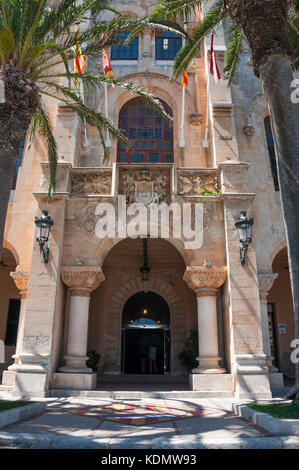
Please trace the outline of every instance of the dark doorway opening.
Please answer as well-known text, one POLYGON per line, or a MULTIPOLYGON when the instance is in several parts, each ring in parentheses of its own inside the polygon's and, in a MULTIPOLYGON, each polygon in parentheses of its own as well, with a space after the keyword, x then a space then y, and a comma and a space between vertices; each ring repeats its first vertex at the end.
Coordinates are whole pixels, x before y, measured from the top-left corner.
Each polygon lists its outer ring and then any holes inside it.
POLYGON ((160 296, 152 292, 141 292, 134 295, 126 302, 123 312, 122 343, 122 374, 150 374, 161 375, 170 373, 170 314, 168 306, 164 299, 160 296))

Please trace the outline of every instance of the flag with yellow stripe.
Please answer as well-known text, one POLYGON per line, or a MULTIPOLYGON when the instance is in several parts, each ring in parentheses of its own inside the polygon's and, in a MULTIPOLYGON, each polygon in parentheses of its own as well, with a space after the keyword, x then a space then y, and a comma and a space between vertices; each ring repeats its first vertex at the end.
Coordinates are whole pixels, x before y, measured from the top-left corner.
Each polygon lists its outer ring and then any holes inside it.
MULTIPOLYGON (((82 53, 80 44, 79 39, 79 30, 78 25, 75 32, 76 38, 76 42, 74 48, 74 70, 76 74, 78 74, 82 75, 83 70, 86 68, 86 59, 84 55, 82 53)), ((78 80, 76 76, 75 80, 75 84, 78 85, 78 80)))

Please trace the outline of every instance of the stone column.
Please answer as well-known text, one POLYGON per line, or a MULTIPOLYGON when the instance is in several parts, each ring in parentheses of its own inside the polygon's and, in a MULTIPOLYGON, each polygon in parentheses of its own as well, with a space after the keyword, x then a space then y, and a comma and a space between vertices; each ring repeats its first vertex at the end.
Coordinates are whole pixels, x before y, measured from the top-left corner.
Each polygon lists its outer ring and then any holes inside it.
POLYGON ((15 381, 16 367, 19 362, 19 354, 24 335, 25 316, 28 290, 29 272, 19 272, 11 272, 10 275, 13 279, 17 288, 19 291, 21 303, 20 307, 20 311, 18 328, 16 348, 15 354, 13 355, 14 363, 8 367, 8 370, 3 372, 2 385, 13 386, 15 381))
POLYGON ((145 58, 151 58, 152 56, 152 32, 148 29, 143 32, 143 48, 142 57, 145 58))
POLYGON ((198 324, 199 357, 195 359, 199 360, 199 366, 191 371, 194 374, 221 374, 227 371, 218 365, 220 358, 218 351, 218 338, 217 315, 217 289, 224 283, 226 276, 226 271, 224 267, 214 267, 188 266, 184 275, 184 279, 190 288, 195 291, 197 298, 198 324))
POLYGON ((69 288, 71 298, 70 305, 69 323, 67 347, 67 353, 65 357, 65 365, 59 369, 59 373, 54 374, 54 388, 64 388, 66 387, 82 389, 89 388, 95 388, 96 382, 96 376, 91 369, 86 366, 87 352, 88 327, 90 295, 92 291, 96 289, 105 278, 103 273, 100 267, 90 266, 63 266, 61 269, 61 276, 63 281, 69 288), (89 375, 93 377, 85 377, 89 375))
POLYGON ((218 289, 224 282, 226 278, 226 267, 187 266, 186 270, 183 278, 191 289, 195 292, 197 297, 199 356, 196 358, 199 362, 198 367, 192 370, 192 374, 190 374, 190 387, 194 390, 232 390, 231 376, 227 374, 225 377, 217 379, 219 374, 225 374, 226 370, 218 365, 221 358, 219 355, 217 318, 217 293, 218 289))
POLYGON ((274 282, 278 275, 277 273, 265 273, 257 275, 259 279, 261 314, 262 330, 263 338, 264 352, 266 355, 266 362, 268 367, 270 382, 271 385, 276 387, 283 388, 283 374, 278 372, 278 369, 272 364, 273 358, 271 351, 269 332, 268 312, 267 303, 267 298, 270 290, 274 282))

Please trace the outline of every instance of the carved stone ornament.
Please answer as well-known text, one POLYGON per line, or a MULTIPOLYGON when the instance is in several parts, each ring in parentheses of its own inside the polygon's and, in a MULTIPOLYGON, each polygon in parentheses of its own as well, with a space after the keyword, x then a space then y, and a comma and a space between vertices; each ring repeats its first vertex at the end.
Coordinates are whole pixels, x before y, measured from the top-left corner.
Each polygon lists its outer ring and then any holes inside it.
POLYGON ((127 204, 138 202, 147 205, 153 203, 159 204, 164 201, 167 201, 169 194, 169 174, 161 174, 161 171, 157 170, 123 170, 120 174, 120 189, 119 193, 126 195, 127 204))
POLYGON ((192 113, 191 115, 190 113, 189 120, 190 124, 194 126, 200 126, 203 122, 203 115, 199 113, 192 113))
POLYGON ((104 195, 111 194, 112 176, 110 171, 102 171, 104 172, 93 174, 95 173, 90 173, 80 174, 72 177, 72 188, 71 192, 77 194, 97 194, 104 195))
POLYGON ((259 274, 258 276, 259 280, 259 284, 260 296, 261 300, 266 300, 270 290, 272 287, 275 280, 278 276, 278 274, 276 273, 267 273, 263 274, 259 274))
POLYGON ((249 137, 254 135, 254 128, 255 127, 247 125, 249 126, 247 126, 243 127, 243 131, 244 135, 248 136, 249 137))
POLYGON ((182 172, 178 172, 178 194, 195 195, 200 195, 201 191, 205 191, 218 192, 220 188, 219 175, 218 173, 201 173, 189 171, 189 172, 184 171, 182 172))
POLYGON ((87 294, 94 290, 104 281, 105 277, 103 273, 101 268, 97 266, 62 266, 61 271, 61 276, 64 283, 72 290, 81 290, 80 295, 84 295, 83 291, 87 291, 87 294))
POLYGON ((225 267, 218 267, 210 266, 212 267, 200 266, 187 266, 186 270, 183 277, 184 281, 186 282, 190 289, 196 291, 203 288, 206 289, 218 289, 225 281, 227 272, 225 267))
POLYGON ((29 276, 29 272, 23 272, 19 271, 21 272, 11 272, 10 275, 13 279, 17 288, 20 292, 21 297, 23 298, 27 295, 28 289, 29 276))

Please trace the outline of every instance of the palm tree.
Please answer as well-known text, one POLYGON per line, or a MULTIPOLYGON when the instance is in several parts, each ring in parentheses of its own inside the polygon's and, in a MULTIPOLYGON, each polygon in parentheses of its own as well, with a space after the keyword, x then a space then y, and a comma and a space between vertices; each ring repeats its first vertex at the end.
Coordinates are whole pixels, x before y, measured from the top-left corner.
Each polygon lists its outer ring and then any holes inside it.
MULTIPOLYGON (((299 104, 291 100, 294 76, 293 71, 298 64, 299 52, 299 0, 216 0, 212 2, 205 0, 159 0, 150 18, 143 18, 131 35, 131 39, 143 27, 150 26, 158 28, 171 24, 173 28, 204 3, 211 3, 203 18, 191 36, 186 36, 185 44, 176 56, 172 78, 177 78, 199 51, 205 38, 224 22, 229 24, 227 39, 228 44, 225 60, 225 77, 231 85, 238 63, 238 59, 244 39, 248 42, 251 48, 254 73, 261 81, 264 93, 267 98, 274 137, 284 224, 285 226, 295 318, 295 335, 299 340, 299 238, 298 234, 299 202, 299 104)), ((296 385, 289 395, 299 401, 299 362, 296 366, 296 385)))
POLYGON ((124 19, 118 12, 109 6, 110 0, 60 0, 50 2, 46 0, 0 0, 0 86, 4 84, 4 99, 0 106, 0 259, 9 196, 14 174, 14 165, 29 128, 33 138, 36 128, 47 144, 50 167, 49 201, 55 189, 55 177, 57 161, 57 149, 49 117, 42 100, 42 95, 58 99, 67 105, 89 124, 97 128, 105 151, 103 131, 108 129, 111 136, 129 145, 127 138, 103 115, 86 106, 79 90, 75 85, 79 80, 85 87, 102 87, 104 83, 108 82, 142 96, 144 100, 158 109, 169 119, 160 102, 151 95, 132 83, 110 78, 103 74, 95 76, 87 72, 83 74, 73 73, 74 50, 79 42, 82 46, 82 52, 87 58, 95 54, 99 58, 103 48, 115 43, 113 32, 119 29, 124 19), (104 10, 111 10, 115 16, 113 20, 105 24, 93 24, 86 22, 93 11, 98 13, 104 10), (75 32, 76 27, 80 22, 84 25, 81 32, 75 32), (105 45, 102 36, 105 32, 105 45))

